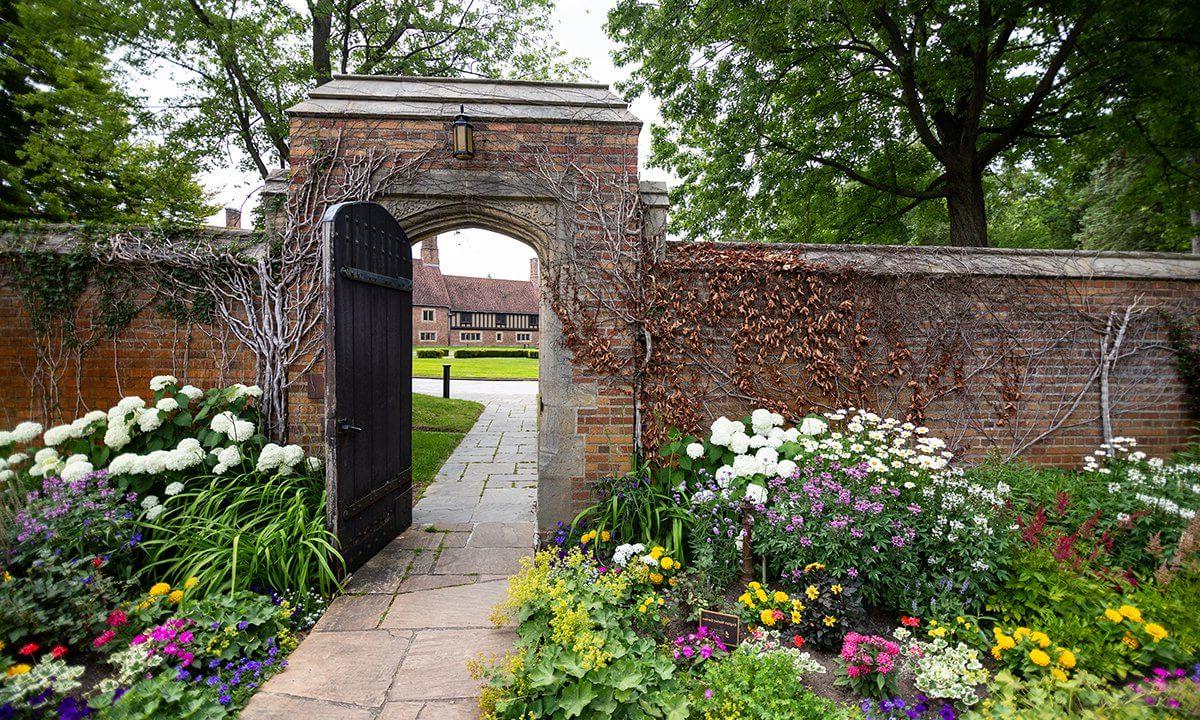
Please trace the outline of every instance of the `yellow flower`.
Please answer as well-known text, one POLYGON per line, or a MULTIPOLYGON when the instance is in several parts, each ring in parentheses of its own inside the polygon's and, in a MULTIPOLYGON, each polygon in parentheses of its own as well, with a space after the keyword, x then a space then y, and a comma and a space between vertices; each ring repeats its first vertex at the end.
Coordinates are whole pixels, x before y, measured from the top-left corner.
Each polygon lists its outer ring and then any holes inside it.
POLYGON ((768 609, 764 609, 759 616, 763 624, 769 627, 774 625, 776 621, 772 610, 768 609))
POLYGON ((665 549, 660 546, 656 546, 650 550, 650 555, 653 559, 658 560, 663 557, 665 553, 665 549))
POLYGON ((665 570, 671 570, 674 565, 674 560, 668 556, 661 559, 661 567, 665 570))
POLYGON ((606 542, 610 541, 611 537, 611 533, 606 530, 601 532, 600 536, 601 542, 606 542))
POLYGON ((789 601, 789 597, 786 592, 780 591, 775 591, 773 595, 775 602, 780 603, 785 603, 789 601))
POLYGON ((1146 632, 1156 643, 1168 637, 1168 632, 1161 625, 1154 623, 1148 623, 1143 627, 1146 632))
POLYGON ((596 537, 595 531, 589 531, 583 535, 580 539, 580 543, 585 545, 589 543, 593 539, 596 537))
POLYGON ((176 604, 180 603, 184 596, 184 592, 178 589, 171 592, 168 597, 169 602, 176 604))
POLYGON ((13 577, 8 571, 4 571, 0 576, 4 580, 2 581, 7 582, 11 581, 13 577))
POLYGON ((957 616, 955 621, 959 624, 963 624, 965 622, 965 618, 961 616, 957 616))
POLYGON ((1138 640, 1134 637, 1127 631, 1122 639, 1122 643, 1130 648, 1135 650, 1139 648, 1140 644, 1138 640))
POLYGON ((756 590, 762 587, 761 584, 756 581, 751 581, 747 587, 752 590, 756 590))
POLYGON ((650 581, 655 584, 661 584, 663 580, 663 576, 658 573, 651 573, 649 576, 650 581))
POLYGON ((1069 649, 1065 649, 1059 654, 1058 663, 1062 668, 1071 669, 1075 667, 1077 662, 1076 658, 1073 652, 1069 649))
POLYGON ((828 615, 824 617, 823 623, 828 627, 833 627, 837 622, 837 618, 828 615))
POLYGON ((794 611, 791 614, 791 622, 794 624, 800 624, 802 621, 802 616, 800 612, 794 611))
POLYGON ((1013 634, 1014 639, 1018 642, 1022 640, 1026 637, 1030 636, 1031 632, 1029 628, 1025 627, 1019 627, 1013 634))
POLYGON ((816 570, 822 570, 826 567, 824 564, 817 562, 813 562, 805 566, 804 572, 810 572, 816 570))
POLYGON ((1043 632, 1039 631, 1035 631, 1030 635, 1030 639, 1034 642, 1041 648, 1046 648, 1051 644, 1048 636, 1043 632))
POLYGON ((10 666, 5 673, 9 677, 13 677, 27 673, 31 670, 31 666, 25 663, 21 663, 10 666))
POLYGON ((819 596, 819 591, 814 585, 810 585, 805 589, 805 593, 810 600, 816 600, 819 596))
POLYGON ((1118 623, 1122 622, 1123 618, 1121 614, 1117 611, 1113 609, 1109 608, 1104 611, 1104 616, 1110 621, 1114 623, 1118 623))
POLYGON ((1067 674, 1059 668, 1052 668, 1050 673, 1054 678, 1060 682, 1066 682, 1068 678, 1067 674))
POLYGON ((1040 649, 1034 649, 1029 654, 1029 659, 1036 665, 1043 667, 1049 665, 1051 658, 1046 652, 1040 649))
POLYGON ((164 582, 160 582, 152 586, 149 591, 149 595, 154 596, 158 596, 165 595, 170 592, 171 588, 169 584, 164 582))
POLYGON ((1139 609, 1131 605, 1126 604, 1118 608, 1118 612, 1124 617, 1136 623, 1140 623, 1143 622, 1143 618, 1139 609))
POLYGON ((844 588, 839 584, 833 584, 830 589, 833 594, 837 595, 842 592, 844 588))
POLYGON ((1001 660, 1001 649, 998 645, 991 648, 991 653, 993 657, 997 660, 1001 660))
POLYGON ((928 633, 930 637, 937 638, 941 638, 945 637, 948 631, 945 627, 937 627, 929 630, 928 633))
POLYGON ((766 602, 768 599, 768 597, 764 590, 761 587, 755 590, 755 595, 757 599, 761 602, 766 602))
POLYGON ((748 592, 738 597, 738 602, 744 605, 748 606, 753 607, 754 603, 750 596, 748 592))
POLYGON ((1002 650, 1007 650, 1015 647, 1015 641, 1013 637, 1001 633, 996 636, 996 645, 1002 650))

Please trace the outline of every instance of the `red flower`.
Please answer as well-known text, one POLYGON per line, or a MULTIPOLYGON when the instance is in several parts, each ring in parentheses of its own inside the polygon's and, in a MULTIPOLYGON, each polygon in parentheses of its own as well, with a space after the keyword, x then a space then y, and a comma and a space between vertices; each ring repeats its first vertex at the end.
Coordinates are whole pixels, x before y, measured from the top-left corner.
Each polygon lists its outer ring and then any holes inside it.
POLYGON ((115 631, 111 630, 106 630, 100 635, 93 640, 93 645, 96 649, 102 647, 112 640, 115 636, 115 631))
POLYGON ((18 651, 20 655, 31 656, 35 654, 41 647, 35 643, 31 642, 21 647, 18 651))
POLYGON ((792 640, 794 647, 798 648, 803 647, 805 643, 805 639, 800 635, 795 635, 792 640))
POLYGON ((99 568, 103 563, 103 559, 98 556, 93 558, 92 563, 94 567, 99 568))
POLYGON ((118 609, 111 612, 108 616, 106 622, 111 627, 118 627, 127 623, 128 621, 127 615, 121 610, 118 609))
POLYGON ((905 616, 901 616, 901 624, 907 627, 919 627, 921 623, 920 619, 916 617, 905 616))
POLYGON ((51 649, 50 653, 53 658, 57 659, 62 657, 67 654, 68 650, 65 646, 61 645, 56 645, 51 649))

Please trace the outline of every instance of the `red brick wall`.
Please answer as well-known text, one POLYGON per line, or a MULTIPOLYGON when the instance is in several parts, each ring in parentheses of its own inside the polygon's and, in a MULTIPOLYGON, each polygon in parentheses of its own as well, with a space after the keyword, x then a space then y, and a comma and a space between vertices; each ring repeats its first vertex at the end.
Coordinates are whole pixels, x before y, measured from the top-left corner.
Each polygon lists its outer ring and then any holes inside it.
POLYGON ((448 340, 449 314, 447 308, 427 308, 413 306, 413 346, 446 346, 450 344, 448 340), (436 337, 432 340, 421 340, 421 332, 436 332, 436 337), (434 313, 434 319, 430 321, 423 320, 423 313, 426 309, 434 313))

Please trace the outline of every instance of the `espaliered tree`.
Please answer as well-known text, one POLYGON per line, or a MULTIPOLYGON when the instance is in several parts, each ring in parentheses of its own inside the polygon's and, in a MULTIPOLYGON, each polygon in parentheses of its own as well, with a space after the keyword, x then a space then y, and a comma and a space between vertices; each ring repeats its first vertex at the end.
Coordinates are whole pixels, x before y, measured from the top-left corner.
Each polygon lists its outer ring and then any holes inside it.
POLYGON ((609 32, 620 44, 617 61, 635 67, 630 89, 660 98, 666 127, 656 130, 655 157, 683 177, 681 231, 695 237, 713 226, 739 234, 769 226, 786 236, 790 216, 813 216, 821 193, 841 193, 832 206, 859 192, 863 213, 896 218, 930 201, 945 202, 950 245, 988 245, 984 176, 1002 160, 1033 163, 1049 144, 1093 131, 1127 93, 1132 53, 1144 58, 1187 41, 1187 28, 1179 26, 1184 4, 1170 0, 1145 5, 1106 0, 1064 0, 1040 3, 1013 0, 663 0, 658 3, 621 0, 609 16, 609 32))

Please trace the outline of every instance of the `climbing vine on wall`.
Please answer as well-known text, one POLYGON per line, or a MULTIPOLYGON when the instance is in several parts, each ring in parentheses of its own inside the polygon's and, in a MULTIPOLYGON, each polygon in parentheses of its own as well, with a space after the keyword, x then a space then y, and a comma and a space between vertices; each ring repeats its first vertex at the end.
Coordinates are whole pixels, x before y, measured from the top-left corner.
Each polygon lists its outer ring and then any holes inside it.
POLYGON ((1193 318, 1186 318, 1168 314, 1164 316, 1169 328, 1169 341, 1175 354, 1178 371, 1186 387, 1188 407, 1194 419, 1200 420, 1200 323, 1193 318))

